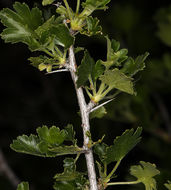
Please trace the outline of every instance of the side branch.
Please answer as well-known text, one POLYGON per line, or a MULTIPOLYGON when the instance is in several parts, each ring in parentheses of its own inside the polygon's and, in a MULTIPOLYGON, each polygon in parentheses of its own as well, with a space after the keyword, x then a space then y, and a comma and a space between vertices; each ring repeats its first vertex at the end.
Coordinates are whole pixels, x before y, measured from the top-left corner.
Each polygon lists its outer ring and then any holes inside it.
POLYGON ((92 149, 90 149, 88 148, 89 138, 86 134, 90 131, 89 114, 87 107, 87 106, 83 92, 82 88, 77 88, 76 82, 77 82, 76 67, 77 67, 76 64, 74 50, 73 46, 71 46, 69 50, 69 57, 70 71, 73 82, 74 83, 77 96, 78 102, 80 109, 81 116, 82 120, 82 125, 84 141, 84 146, 85 150, 87 150, 85 154, 87 166, 88 174, 90 185, 90 190, 98 190, 96 176, 93 154, 92 149))

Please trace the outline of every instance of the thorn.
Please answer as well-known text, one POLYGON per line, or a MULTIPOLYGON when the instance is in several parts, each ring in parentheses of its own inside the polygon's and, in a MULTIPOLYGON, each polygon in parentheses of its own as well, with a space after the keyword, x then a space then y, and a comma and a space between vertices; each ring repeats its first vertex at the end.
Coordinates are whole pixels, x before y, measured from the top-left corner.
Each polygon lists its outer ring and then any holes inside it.
POLYGON ((96 110, 105 105, 114 100, 114 98, 111 99, 97 106, 90 110, 90 113, 96 110))
POLYGON ((66 72, 70 70, 67 69, 59 69, 61 70, 57 70, 50 72, 46 73, 46 75, 55 73, 62 72, 66 72))

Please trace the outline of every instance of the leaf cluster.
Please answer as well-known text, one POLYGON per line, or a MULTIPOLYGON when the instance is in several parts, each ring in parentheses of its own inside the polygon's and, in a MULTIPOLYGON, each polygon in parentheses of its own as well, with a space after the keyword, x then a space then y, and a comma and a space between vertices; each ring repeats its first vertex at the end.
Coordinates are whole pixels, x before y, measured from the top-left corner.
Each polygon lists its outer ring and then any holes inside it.
POLYGON ((120 43, 114 39, 110 40, 106 35, 107 45, 107 60, 105 61, 99 60, 95 62, 86 49, 85 53, 84 51, 84 56, 82 60, 81 64, 78 69, 78 77, 77 86, 80 87, 82 86, 85 87, 87 93, 92 101, 96 103, 103 99, 106 95, 112 91, 113 96, 114 94, 120 92, 125 92, 129 94, 136 94, 134 87, 133 76, 145 68, 145 60, 149 53, 145 53, 144 55, 138 56, 135 60, 130 57, 128 59, 127 53, 128 53, 127 49, 120 49, 120 43))
POLYGON ((53 126, 48 129, 47 125, 42 127, 37 128, 37 134, 39 135, 35 135, 31 134, 30 136, 24 135, 17 137, 10 146, 11 148, 17 152, 18 152, 44 157, 54 157, 62 155, 71 154, 77 154, 83 150, 77 146, 75 136, 74 130, 72 125, 69 125, 64 128, 66 129, 61 130, 57 127, 53 126), (68 141, 72 145, 67 145, 63 143, 68 141))

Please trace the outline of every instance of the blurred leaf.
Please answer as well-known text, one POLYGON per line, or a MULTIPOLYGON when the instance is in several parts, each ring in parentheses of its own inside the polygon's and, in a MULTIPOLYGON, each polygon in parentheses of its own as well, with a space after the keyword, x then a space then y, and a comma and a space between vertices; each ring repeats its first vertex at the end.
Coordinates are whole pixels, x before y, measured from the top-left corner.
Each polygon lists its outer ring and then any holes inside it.
POLYGON ((42 18, 42 13, 38 8, 34 8, 30 10, 28 6, 24 3, 15 2, 15 4, 13 5, 15 12, 7 8, 5 8, 1 11, 0 12, 0 17, 1 21, 7 28, 2 31, 1 35, 3 40, 4 38, 5 42, 9 42, 13 43, 22 42, 28 45, 31 50, 35 50, 39 48, 40 45, 36 39, 36 35, 34 31, 37 28, 41 25, 43 21, 42 18))
POLYGON ((170 190, 171 190, 171 182, 169 181, 167 181, 169 182, 164 184, 167 189, 170 190))
POLYGON ((138 127, 136 131, 134 133, 134 129, 127 130, 120 136, 116 137, 114 141, 114 145, 111 146, 107 148, 106 154, 106 158, 103 160, 108 164, 112 162, 122 160, 130 150, 134 148, 137 144, 138 143, 140 142, 141 138, 140 136, 142 131, 142 128, 138 127))
POLYGON ((84 177, 84 174, 76 171, 76 169, 75 160, 72 158, 65 158, 64 161, 64 165, 63 163, 64 168, 64 172, 60 174, 56 174, 54 177, 56 181, 54 187, 55 190, 61 190, 65 189, 69 190, 67 188, 75 190, 83 190, 85 185, 87 181, 84 177))
POLYGON ((106 5, 111 1, 109 0, 87 0, 83 3, 82 4, 82 5, 84 9, 82 14, 84 15, 82 16, 88 16, 93 12, 96 10, 104 9, 104 10, 108 8, 106 5))
POLYGON ((157 190, 156 184, 156 180, 153 177, 161 173, 160 172, 160 171, 156 169, 156 168, 155 164, 152 164, 148 162, 140 161, 140 165, 136 165, 131 167, 130 170, 131 175, 135 176, 137 179, 137 180, 141 182, 145 185, 145 189, 148 190, 157 190))
POLYGON ((17 190, 29 190, 29 186, 28 182, 23 182, 19 184, 17 188, 17 190))
POLYGON ((87 50, 84 52, 84 56, 81 62, 81 64, 78 68, 78 75, 77 86, 78 88, 83 85, 88 81, 88 78, 91 74, 93 70, 94 64, 95 66, 95 63, 93 59, 90 55, 87 50))
POLYGON ((106 156, 107 150, 108 145, 107 145, 104 143, 100 144, 97 144, 95 145, 93 151, 94 149, 94 151, 99 157, 102 162, 103 162, 103 161, 106 156))
POLYGON ((119 90, 130 94, 134 94, 135 92, 134 93, 132 78, 128 77, 118 69, 113 69, 115 70, 108 70, 103 74, 105 75, 100 76, 100 80, 104 83, 109 86, 110 89, 114 89, 115 88, 119 90))
POLYGON ((42 3, 43 6, 45 6, 53 3, 55 0, 43 0, 42 3))
POLYGON ((107 114, 106 110, 104 106, 103 106, 98 109, 90 113, 90 119, 96 118, 100 118, 99 119, 103 117, 107 114))
POLYGON ((138 56, 135 60, 135 61, 131 58, 128 59, 125 63, 122 69, 120 70, 123 72, 127 75, 131 77, 135 75, 137 72, 141 71, 145 68, 145 64, 144 62, 147 57, 150 54, 146 52, 144 55, 138 56))
POLYGON ((87 17, 86 20, 86 27, 84 27, 84 29, 80 31, 82 33, 80 34, 84 34, 88 36, 96 35, 98 34, 102 34, 102 28, 99 24, 99 20, 96 18, 94 18, 90 16, 91 17, 87 17))
POLYGON ((77 146, 71 146, 73 145, 68 146, 64 145, 66 146, 58 146, 47 149, 52 153, 54 153, 54 155, 58 156, 62 155, 73 154, 77 154, 83 150, 77 146))

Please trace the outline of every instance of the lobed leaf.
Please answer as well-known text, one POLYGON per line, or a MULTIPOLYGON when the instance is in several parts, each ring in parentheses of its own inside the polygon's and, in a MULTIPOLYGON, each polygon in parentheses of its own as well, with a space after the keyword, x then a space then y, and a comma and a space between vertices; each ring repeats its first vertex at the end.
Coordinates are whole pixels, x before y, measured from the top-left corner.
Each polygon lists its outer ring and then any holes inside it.
POLYGON ((46 156, 40 151, 38 144, 40 143, 40 139, 36 136, 34 135, 30 135, 29 137, 25 135, 23 135, 16 138, 18 139, 14 140, 13 139, 13 143, 10 146, 14 151, 24 153, 33 155, 38 156, 42 156, 42 157, 46 156))
POLYGON ((128 77, 118 69, 116 68, 117 69, 109 70, 105 71, 104 75, 100 76, 100 80, 104 83, 109 86, 110 89, 114 89, 115 88, 119 90, 130 94, 134 94, 135 92, 134 93, 132 78, 128 77))
POLYGON ((135 176, 139 182, 141 182, 145 185, 145 189, 148 190, 157 190, 156 183, 156 179, 155 181, 154 176, 158 175, 159 173, 160 175, 160 171, 156 169, 156 165, 154 164, 152 164, 148 162, 140 161, 140 165, 136 165, 131 167, 130 170, 131 175, 135 176))
POLYGON ((134 148, 137 144, 138 143, 140 142, 141 138, 140 136, 142 131, 142 128, 138 127, 136 131, 134 133, 134 129, 127 130, 120 136, 115 138, 114 143, 115 144, 107 148, 106 153, 106 158, 103 160, 108 164, 115 161, 119 161, 123 159, 130 150, 134 148))
POLYGON ((131 77, 135 75, 137 72, 141 71, 145 68, 145 64, 144 62, 148 56, 149 54, 147 51, 144 55, 138 56, 135 60, 135 61, 131 58, 128 59, 127 62, 126 61, 122 69, 120 70, 129 76, 131 77))
POLYGON ((44 126, 42 127, 37 128, 37 132, 39 137, 41 141, 44 141, 51 145, 60 145, 64 142, 66 134, 65 130, 61 130, 60 132, 60 129, 58 127, 54 126, 52 126, 49 130, 47 126, 44 126))
POLYGON ((79 31, 82 33, 80 34, 86 34, 84 35, 90 36, 100 34, 102 34, 102 28, 99 24, 99 20, 96 18, 94 18, 90 16, 91 17, 87 17, 86 20, 86 25, 83 30, 79 31))
POLYGON ((0 16, 1 22, 8 28, 5 28, 1 34, 2 39, 6 40, 4 41, 13 43, 22 42, 28 45, 31 50, 33 50, 38 49, 40 45, 38 41, 36 39, 36 35, 34 31, 37 28, 43 23, 42 14, 42 13, 38 8, 34 8, 30 10, 28 6, 24 3, 15 2, 13 6, 15 11, 13 11, 7 8, 5 8, 1 11, 0 12, 0 16))
POLYGON ((17 190, 29 190, 29 186, 28 182, 24 182, 20 183, 17 187, 17 190))

